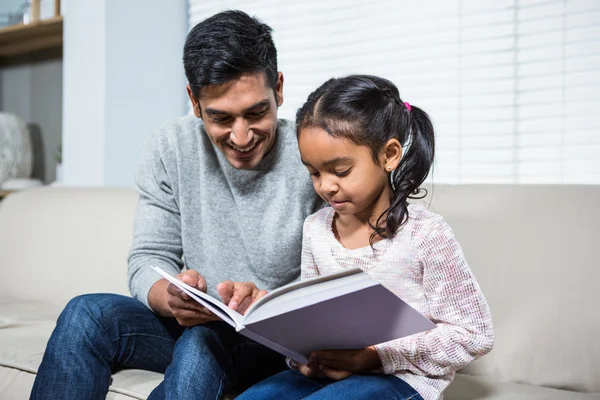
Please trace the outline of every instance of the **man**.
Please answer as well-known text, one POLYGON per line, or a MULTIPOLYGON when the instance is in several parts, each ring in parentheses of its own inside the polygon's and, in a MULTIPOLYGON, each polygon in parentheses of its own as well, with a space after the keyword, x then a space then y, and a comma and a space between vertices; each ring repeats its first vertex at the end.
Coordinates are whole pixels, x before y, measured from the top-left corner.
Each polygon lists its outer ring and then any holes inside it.
POLYGON ((314 193, 309 176, 300 161, 293 123, 277 120, 277 108, 283 103, 283 75, 277 70, 276 51, 268 26, 239 11, 226 11, 201 22, 188 35, 184 49, 184 66, 188 81, 187 91, 196 114, 170 122, 152 136, 142 157, 137 182, 140 197, 135 219, 133 245, 129 258, 129 287, 134 298, 115 295, 87 295, 74 298, 64 310, 50 339, 33 388, 32 399, 103 399, 110 385, 111 373, 121 368, 138 368, 165 373, 164 381, 151 393, 149 399, 217 399, 230 388, 240 390, 284 368, 283 357, 245 338, 159 276, 149 266, 157 266, 179 277, 185 282, 214 296, 220 296, 227 305, 242 312, 263 293, 298 279, 299 274, 302 222, 322 204, 314 193))

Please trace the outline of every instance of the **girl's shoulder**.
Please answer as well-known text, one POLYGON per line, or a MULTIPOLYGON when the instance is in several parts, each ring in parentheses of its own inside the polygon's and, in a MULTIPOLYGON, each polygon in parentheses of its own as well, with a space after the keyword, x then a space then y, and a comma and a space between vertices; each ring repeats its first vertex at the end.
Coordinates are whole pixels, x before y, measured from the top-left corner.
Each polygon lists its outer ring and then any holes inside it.
POLYGON ((425 224, 430 223, 434 223, 439 222, 444 220, 442 216, 429 208, 429 207, 426 208, 423 204, 417 203, 410 203, 408 206, 408 214, 409 222, 425 224))
POLYGON ((451 228, 443 216, 421 204, 410 204, 408 207, 408 219, 405 226, 412 236, 414 243, 424 245, 431 243, 439 243, 455 240, 455 236, 451 228))
POLYGON ((305 231, 314 229, 319 228, 327 228, 329 223, 330 226, 333 215, 335 212, 332 207, 327 206, 310 215, 305 219, 304 223, 304 227, 305 231))

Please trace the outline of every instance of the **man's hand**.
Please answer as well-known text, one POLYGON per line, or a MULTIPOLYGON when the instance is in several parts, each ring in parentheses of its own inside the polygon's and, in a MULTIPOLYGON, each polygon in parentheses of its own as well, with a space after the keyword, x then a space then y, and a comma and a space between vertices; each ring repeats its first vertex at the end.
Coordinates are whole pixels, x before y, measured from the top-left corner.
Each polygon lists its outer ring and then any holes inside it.
POLYGON ((324 375, 331 379, 338 380, 344 379, 353 374, 367 373, 375 370, 381 367, 381 361, 375 347, 368 347, 368 348, 357 350, 346 350, 316 351, 310 354, 309 364, 315 364, 319 365, 321 370, 324 375))
MULTIPOLYGON (((207 309, 191 298, 177 287, 166 280, 162 279, 155 284, 151 289, 148 297, 150 305, 159 315, 164 316, 175 317, 180 325, 185 326, 193 326, 213 321, 220 319, 207 309)), ((197 271, 188 270, 176 277, 185 283, 201 291, 206 292, 206 281, 197 271)))
POLYGON ((250 282, 238 282, 226 281, 221 283, 217 286, 217 290, 223 301, 227 305, 231 308, 237 311, 243 315, 250 306, 253 303, 267 294, 267 291, 258 289, 254 283, 250 282))

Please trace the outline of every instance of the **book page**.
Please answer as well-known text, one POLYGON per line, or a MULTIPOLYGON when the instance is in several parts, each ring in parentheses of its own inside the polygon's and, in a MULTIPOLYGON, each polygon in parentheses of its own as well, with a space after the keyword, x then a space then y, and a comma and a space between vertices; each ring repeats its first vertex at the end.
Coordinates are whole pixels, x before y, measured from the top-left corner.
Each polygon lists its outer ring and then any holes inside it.
POLYGON ((233 327, 237 329, 242 327, 243 319, 243 315, 225 305, 220 301, 190 286, 176 278, 170 275, 161 269, 153 266, 151 268, 190 296, 191 298, 204 306, 224 321, 231 325, 233 327))
MULTIPOLYGON (((320 284, 326 282, 336 282, 331 287, 332 291, 336 287, 344 284, 344 278, 356 275, 364 274, 359 268, 354 268, 349 270, 345 270, 334 274, 324 275, 301 281, 291 283, 275 290, 269 293, 257 301, 249 307, 245 314, 245 321, 250 320, 251 315, 266 304, 277 298, 284 296, 293 296, 295 297, 304 296, 309 292, 321 290, 316 288, 320 284), (292 293, 299 291, 293 295, 292 293), (304 288, 304 290, 299 290, 304 288)), ((332 292, 332 297, 335 297, 335 292, 332 292)))
POLYGON ((307 285, 299 286, 295 285, 294 290, 284 292, 255 309, 251 314, 247 313, 244 324, 248 326, 253 323, 309 306, 373 286, 379 285, 379 283, 365 273, 342 274, 341 276, 338 274, 328 276, 331 280, 324 279, 314 280, 307 285))
POLYGON ((273 349, 300 361, 293 354, 306 358, 313 350, 331 350, 360 349, 435 328, 436 325, 393 293, 381 285, 377 284, 287 312, 246 324, 245 329, 264 339, 266 346, 270 342, 278 344, 273 349))

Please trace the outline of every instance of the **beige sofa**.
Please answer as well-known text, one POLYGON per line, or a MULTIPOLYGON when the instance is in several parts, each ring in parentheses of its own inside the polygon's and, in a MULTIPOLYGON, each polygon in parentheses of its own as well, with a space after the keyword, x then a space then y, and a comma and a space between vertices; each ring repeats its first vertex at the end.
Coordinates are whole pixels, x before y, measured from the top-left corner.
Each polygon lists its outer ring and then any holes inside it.
MULTIPOLYGON (((600 302, 597 298, 600 291, 600 187, 562 186, 457 186, 437 185, 434 190, 432 208, 444 215, 454 229, 491 306, 497 338, 495 350, 460 373, 445 394, 446 400, 504 399, 600 399, 600 302)), ((99 292, 128 293, 126 282, 126 258, 132 234, 132 220, 137 197, 132 189, 90 189, 40 188, 11 195, 0 203, 0 399, 26 399, 57 315, 70 298, 80 293, 99 292)), ((108 399, 144 399, 161 378, 160 374, 129 369, 115 374, 108 399)))

